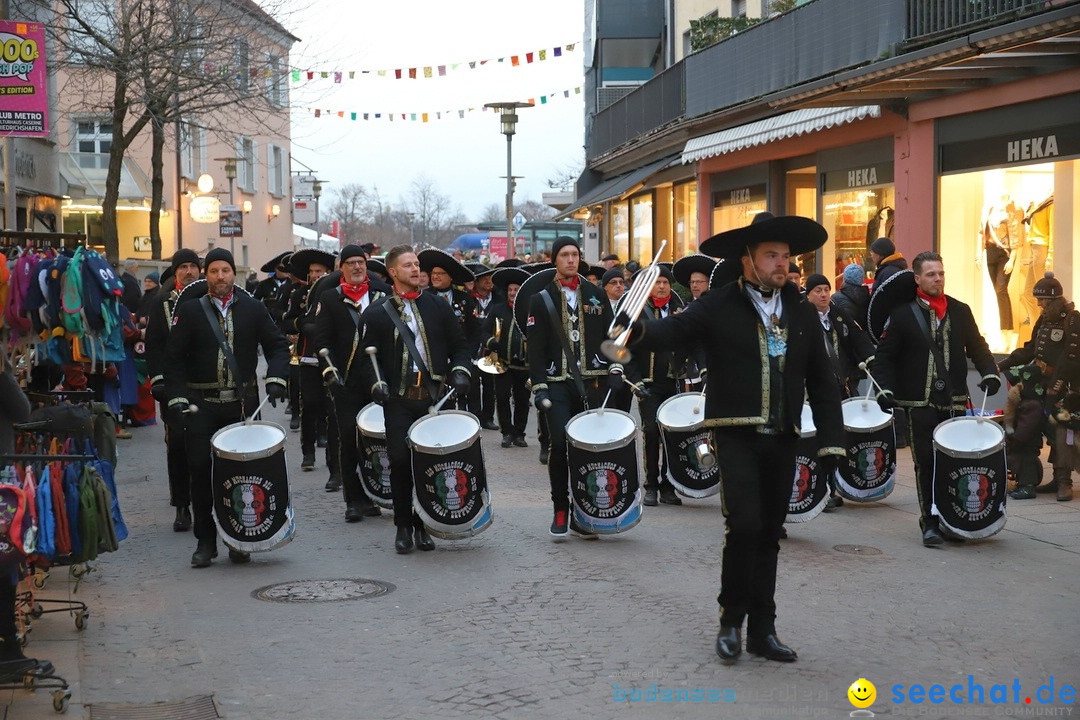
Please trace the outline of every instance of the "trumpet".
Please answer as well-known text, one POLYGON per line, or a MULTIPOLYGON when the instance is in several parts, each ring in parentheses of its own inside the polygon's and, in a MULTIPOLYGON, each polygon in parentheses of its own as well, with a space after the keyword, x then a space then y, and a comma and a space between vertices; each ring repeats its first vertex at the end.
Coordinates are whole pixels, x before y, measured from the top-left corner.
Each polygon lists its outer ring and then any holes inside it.
MULTIPOLYGON (((489 374, 504 374, 506 371, 506 366, 498 357, 496 352, 492 351, 476 362, 477 367, 483 372, 489 374)), ((494 338, 497 344, 501 339, 502 323, 501 318, 495 318, 495 327, 494 338)))
MULTIPOLYGON (((629 291, 619 302, 619 314, 625 312, 628 317, 630 326, 639 317, 651 293, 653 287, 660 274, 659 260, 667 244, 667 240, 663 240, 657 253, 650 265, 641 270, 629 291)), ((627 345, 631 328, 619 325, 617 320, 613 320, 607 334, 609 338, 601 343, 601 351, 612 361, 624 363, 632 357, 627 345)))

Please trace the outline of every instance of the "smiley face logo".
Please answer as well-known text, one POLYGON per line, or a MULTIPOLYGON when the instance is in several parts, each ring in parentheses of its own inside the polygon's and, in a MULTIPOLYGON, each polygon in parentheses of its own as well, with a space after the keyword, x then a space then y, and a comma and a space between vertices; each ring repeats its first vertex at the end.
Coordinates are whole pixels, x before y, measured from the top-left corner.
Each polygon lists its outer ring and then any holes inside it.
POLYGON ((849 700, 853 706, 860 709, 864 709, 870 707, 874 702, 876 698, 876 688, 872 683, 864 678, 860 678, 848 688, 848 696, 849 700))

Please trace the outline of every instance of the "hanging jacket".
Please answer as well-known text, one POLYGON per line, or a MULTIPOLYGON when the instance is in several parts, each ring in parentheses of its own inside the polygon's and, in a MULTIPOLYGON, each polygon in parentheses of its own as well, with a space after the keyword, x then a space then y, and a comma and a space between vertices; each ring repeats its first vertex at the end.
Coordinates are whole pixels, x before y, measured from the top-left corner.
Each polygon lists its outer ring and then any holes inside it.
POLYGON ((94 471, 88 464, 83 464, 78 482, 79 496, 78 523, 82 549, 78 556, 81 561, 90 561, 97 558, 100 539, 99 517, 98 513, 97 502, 93 479, 94 471))
POLYGON ((37 510, 38 522, 37 553, 47 558, 54 558, 56 553, 55 542, 55 527, 52 496, 51 467, 47 464, 43 469, 38 482, 37 493, 37 510))
POLYGON ((70 553, 74 557, 79 557, 82 552, 82 540, 80 530, 80 507, 79 484, 81 473, 81 463, 73 462, 65 466, 63 484, 63 494, 65 502, 66 516, 68 520, 70 553))
MULTIPOLYGON (((98 459, 90 463, 100 475, 109 494, 108 514, 110 518, 110 527, 117 543, 127 538, 128 532, 120 508, 115 481, 113 463, 106 459, 102 459, 98 454, 98 459)), ((94 446, 88 437, 85 446, 85 454, 97 455, 94 446)))

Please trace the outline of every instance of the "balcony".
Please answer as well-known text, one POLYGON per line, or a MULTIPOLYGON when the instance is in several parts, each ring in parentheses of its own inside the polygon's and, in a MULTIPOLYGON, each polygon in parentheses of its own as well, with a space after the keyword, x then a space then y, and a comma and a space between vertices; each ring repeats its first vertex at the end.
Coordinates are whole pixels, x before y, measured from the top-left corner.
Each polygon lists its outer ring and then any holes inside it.
POLYGON ((949 38, 983 28, 1022 18, 1067 3, 1042 0, 907 0, 906 47, 912 47, 949 38))
POLYGON ((669 68, 623 97, 611 103, 594 117, 588 152, 590 158, 604 153, 630 140, 677 121, 684 116, 686 95, 684 81, 684 65, 680 63, 669 68))

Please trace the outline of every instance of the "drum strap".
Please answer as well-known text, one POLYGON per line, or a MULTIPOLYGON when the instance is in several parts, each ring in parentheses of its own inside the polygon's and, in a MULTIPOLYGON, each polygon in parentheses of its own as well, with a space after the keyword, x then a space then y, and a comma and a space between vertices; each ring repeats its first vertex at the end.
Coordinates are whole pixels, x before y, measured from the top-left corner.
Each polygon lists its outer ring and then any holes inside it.
POLYGON ((925 316, 917 301, 912 301, 910 306, 920 327, 927 338, 935 364, 937 377, 943 381, 945 386, 946 395, 951 398, 951 393, 948 392, 949 388, 949 379, 942 349, 934 339, 931 333, 925 316))
POLYGON ((575 384, 584 406, 588 408, 588 398, 578 364, 573 355, 567 335, 560 316, 553 303, 549 293, 542 290, 539 294, 543 299, 549 314, 551 324, 559 336, 568 367, 574 379, 575 384))
POLYGON ((249 383, 242 380, 240 374, 238 363, 222 331, 216 316, 216 311, 212 308, 210 295, 206 294, 200 299, 200 303, 221 351, 227 363, 237 389, 239 398, 243 403, 249 383))
POLYGON ((412 332, 404 323, 399 315, 391 307, 392 303, 388 300, 381 305, 395 326, 411 358, 425 380, 425 387, 434 401, 439 399, 438 389, 435 385, 430 372, 422 356, 417 349, 412 332))

